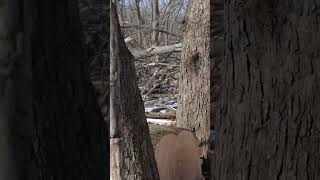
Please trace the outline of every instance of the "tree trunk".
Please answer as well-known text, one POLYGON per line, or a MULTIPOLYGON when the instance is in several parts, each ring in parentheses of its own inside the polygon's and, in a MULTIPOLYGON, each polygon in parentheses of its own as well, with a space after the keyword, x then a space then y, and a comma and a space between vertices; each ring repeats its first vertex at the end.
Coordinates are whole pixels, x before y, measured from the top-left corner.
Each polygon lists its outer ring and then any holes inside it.
POLYGON ((144 115, 144 108, 142 98, 137 83, 137 79, 134 62, 134 57, 127 48, 121 31, 116 12, 112 11, 110 16, 111 28, 112 28, 110 32, 111 38, 110 47, 111 45, 111 58, 113 62, 117 62, 118 67, 114 67, 116 71, 109 76, 113 77, 117 74, 119 75, 118 79, 120 80, 118 89, 120 89, 118 96, 119 102, 112 103, 112 105, 118 105, 121 107, 111 107, 114 108, 118 108, 118 112, 117 117, 118 123, 123 124, 123 143, 125 147, 123 155, 125 161, 124 168, 120 170, 126 180, 158 180, 159 178, 153 149, 149 133, 147 122, 144 115))
POLYGON ((217 134, 215 145, 215 153, 212 163, 212 178, 221 180, 232 179, 268 180, 277 179, 320 179, 320 173, 319 128, 320 106, 320 78, 320 35, 319 31, 320 27, 319 19, 320 5, 319 1, 266 1, 249 0, 241 4, 237 0, 232 0, 225 3, 226 34, 225 41, 226 47, 222 70, 221 119, 214 124, 217 134))
POLYGON ((209 149, 210 113, 210 99, 209 95, 210 87, 209 83, 210 79, 209 45, 209 18, 210 20, 209 0, 203 0, 197 1, 193 0, 189 1, 188 18, 186 30, 186 34, 184 36, 184 40, 182 52, 181 73, 181 78, 179 88, 178 110, 177 115, 177 126, 185 128, 194 131, 203 149, 202 156, 207 158, 209 149))
MULTIPOLYGON (((158 0, 152 0, 152 28, 154 29, 158 29, 159 23, 159 15, 160 17, 159 8, 159 4, 158 0)), ((153 31, 152 36, 152 41, 153 45, 159 45, 159 32, 157 31, 153 31)))
MULTIPOLYGON (((210 130, 214 135, 214 126, 216 121, 219 122, 221 117, 220 111, 221 99, 221 68, 224 55, 224 0, 214 0, 210 2, 210 121, 210 130)), ((214 144, 211 142, 215 139, 213 135, 210 139, 211 143, 210 145, 212 150, 214 144)))
POLYGON ((18 175, 17 174, 17 168, 14 159, 14 155, 12 152, 12 142, 10 142, 10 133, 9 123, 13 120, 15 116, 14 81, 14 77, 12 77, 14 70, 14 59, 11 58, 14 54, 14 44, 10 36, 12 32, 12 19, 10 16, 10 4, 9 0, 0 0, 0 134, 0 179, 16 180, 18 175))
POLYGON ((33 20, 34 28, 31 38, 31 46, 33 70, 32 88, 33 90, 33 112, 34 119, 33 123, 35 128, 34 135, 34 160, 37 165, 37 179, 42 180, 53 179, 57 180, 76 179, 108 179, 107 158, 108 153, 107 144, 107 128, 102 118, 95 94, 89 78, 88 63, 88 59, 83 52, 80 30, 80 21, 78 9, 78 4, 76 0, 64 0, 62 1, 39 1, 31 12, 34 16, 33 20))
POLYGON ((90 78, 92 82, 99 97, 99 103, 103 117, 104 117, 105 121, 109 122, 109 80, 109 17, 109 1, 99 0, 80 0, 79 4, 81 25, 85 40, 85 53, 89 60, 90 64, 90 78))
POLYGON ((111 179, 115 180, 119 180, 126 179, 124 172, 126 168, 125 166, 124 153, 125 150, 124 147, 125 146, 124 141, 123 122, 121 118, 121 95, 120 82, 121 62, 118 57, 120 54, 119 50, 120 50, 118 42, 117 35, 121 29, 118 29, 118 19, 116 15, 117 10, 115 4, 117 0, 113 0, 110 9, 111 16, 110 21, 110 30, 111 34, 110 35, 110 155, 111 157, 110 162, 111 179))
POLYGON ((32 30, 32 23, 29 22, 33 18, 31 11, 31 2, 24 3, 16 0, 10 1, 0 1, 1 14, 0 33, 0 100, 0 129, 1 135, 0 169, 0 179, 16 180, 20 179, 28 180, 35 179, 35 162, 33 161, 32 146, 32 138, 34 132, 32 112, 32 90, 31 86, 32 70, 30 47, 30 37, 32 30))
MULTIPOLYGON (((143 25, 142 17, 141 15, 140 4, 141 0, 135 0, 135 2, 137 17, 138 25, 141 26, 139 25, 143 25)), ((143 35, 141 31, 141 29, 137 29, 138 33, 138 39, 140 44, 143 45, 144 45, 143 42, 143 35)))

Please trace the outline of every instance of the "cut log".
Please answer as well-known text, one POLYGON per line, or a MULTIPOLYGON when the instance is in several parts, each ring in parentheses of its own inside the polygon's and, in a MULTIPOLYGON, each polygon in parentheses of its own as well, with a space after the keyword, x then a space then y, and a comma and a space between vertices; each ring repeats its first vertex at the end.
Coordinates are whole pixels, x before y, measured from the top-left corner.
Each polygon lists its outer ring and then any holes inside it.
POLYGON ((176 118, 176 112, 174 111, 170 111, 166 112, 163 112, 165 113, 159 112, 147 112, 145 113, 146 117, 147 118, 162 119, 166 119, 175 120, 176 118))
POLYGON ((188 180, 202 180, 204 179, 201 172, 201 160, 200 155, 202 151, 199 147, 199 143, 198 141, 191 131, 182 128, 174 127, 163 126, 159 125, 149 124, 150 135, 155 152, 158 170, 160 176, 160 180, 175 180, 179 179, 188 180))

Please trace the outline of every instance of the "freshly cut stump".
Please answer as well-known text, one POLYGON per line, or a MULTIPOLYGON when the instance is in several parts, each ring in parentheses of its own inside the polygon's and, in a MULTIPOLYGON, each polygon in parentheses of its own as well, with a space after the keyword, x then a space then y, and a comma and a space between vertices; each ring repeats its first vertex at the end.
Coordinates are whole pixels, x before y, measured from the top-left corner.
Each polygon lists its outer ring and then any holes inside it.
POLYGON ((201 172, 201 160, 200 156, 202 151, 198 146, 199 142, 191 131, 181 128, 169 126, 165 126, 152 124, 149 123, 150 135, 155 152, 156 159, 160 177, 160 180, 202 180, 204 179, 201 172))

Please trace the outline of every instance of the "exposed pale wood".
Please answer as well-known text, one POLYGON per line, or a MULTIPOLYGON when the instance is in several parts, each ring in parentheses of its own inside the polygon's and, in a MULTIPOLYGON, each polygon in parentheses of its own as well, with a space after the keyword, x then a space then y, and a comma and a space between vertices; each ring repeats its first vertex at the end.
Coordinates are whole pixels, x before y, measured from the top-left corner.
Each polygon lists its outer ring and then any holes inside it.
POLYGON ((118 19, 117 14, 116 3, 112 1, 110 9, 110 163, 110 168, 111 176, 113 180, 121 180, 125 178, 123 171, 125 168, 124 159, 124 147, 123 136, 124 138, 123 131, 123 120, 121 116, 121 111, 120 106, 121 108, 120 89, 120 75, 121 67, 119 42, 118 39, 119 39, 118 34, 120 30, 118 26, 118 19))

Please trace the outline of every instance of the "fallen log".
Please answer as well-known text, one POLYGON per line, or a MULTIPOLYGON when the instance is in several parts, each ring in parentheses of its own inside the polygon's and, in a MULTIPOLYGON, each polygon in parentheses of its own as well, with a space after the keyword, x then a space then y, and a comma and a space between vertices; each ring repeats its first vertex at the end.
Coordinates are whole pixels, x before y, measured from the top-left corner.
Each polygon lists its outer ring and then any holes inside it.
POLYGON ((145 113, 146 117, 146 118, 161 119, 166 119, 175 120, 176 118, 176 112, 174 111, 169 111, 164 113, 160 112, 147 112, 145 113))
POLYGON ((176 44, 172 45, 164 46, 156 46, 145 49, 142 49, 142 47, 137 41, 130 37, 129 37, 125 39, 125 41, 127 46, 135 58, 136 59, 142 59, 148 57, 150 57, 156 55, 160 55, 169 54, 177 52, 181 52, 183 44, 181 43, 176 44))
POLYGON ((198 141, 192 132, 183 128, 163 126, 159 125, 149 124, 149 130, 151 139, 155 152, 156 160, 159 173, 161 180, 175 180, 179 179, 188 180, 202 180, 204 179, 201 172, 201 160, 200 156, 201 152, 202 152, 198 141))

